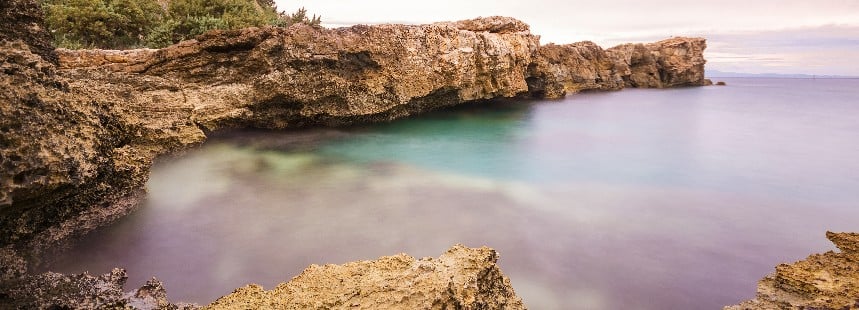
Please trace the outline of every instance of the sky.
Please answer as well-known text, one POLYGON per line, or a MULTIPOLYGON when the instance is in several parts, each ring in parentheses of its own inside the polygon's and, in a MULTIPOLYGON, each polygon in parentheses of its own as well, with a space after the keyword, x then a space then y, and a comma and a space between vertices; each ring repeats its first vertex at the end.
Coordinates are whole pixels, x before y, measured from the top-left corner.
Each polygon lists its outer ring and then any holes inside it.
POLYGON ((654 0, 559 1, 543 0, 514 1, 508 0, 481 0, 473 1, 455 0, 409 1, 370 0, 356 1, 331 0, 276 0, 279 9, 290 12, 304 6, 309 13, 322 15, 323 26, 339 27, 361 24, 401 23, 416 24, 498 15, 515 17, 529 24, 532 33, 541 35, 541 43, 568 43, 589 40, 607 48, 622 43, 655 41, 673 36, 701 36, 708 39, 708 48, 705 53, 708 70, 749 73, 767 73, 859 76, 859 0, 706 0, 702 1, 654 0))

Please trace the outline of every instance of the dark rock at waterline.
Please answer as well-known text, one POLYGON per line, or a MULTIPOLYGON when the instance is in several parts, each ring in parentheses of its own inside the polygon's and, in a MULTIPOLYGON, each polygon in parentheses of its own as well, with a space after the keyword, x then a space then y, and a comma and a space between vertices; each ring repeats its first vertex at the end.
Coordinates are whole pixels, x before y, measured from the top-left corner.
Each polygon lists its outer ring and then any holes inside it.
POLYGON ((720 86, 725 86, 727 85, 726 82, 722 81, 718 81, 715 85, 720 86))
POLYGON ((117 268, 106 274, 98 276, 93 276, 86 273, 75 275, 66 275, 50 272, 37 275, 31 275, 9 281, 0 282, 0 308, 7 309, 195 309, 196 305, 176 305, 167 301, 167 296, 162 284, 158 280, 153 278, 138 290, 131 292, 124 292, 123 287, 127 279, 126 271, 117 268))

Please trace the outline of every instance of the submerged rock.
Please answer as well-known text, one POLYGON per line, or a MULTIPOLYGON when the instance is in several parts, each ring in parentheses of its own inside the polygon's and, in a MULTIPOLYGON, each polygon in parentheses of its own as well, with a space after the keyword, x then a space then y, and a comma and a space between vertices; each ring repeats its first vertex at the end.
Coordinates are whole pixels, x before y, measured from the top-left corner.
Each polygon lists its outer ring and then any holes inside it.
POLYGON ((312 265, 297 277, 268 291, 257 285, 250 285, 243 287, 205 307, 211 309, 392 309, 524 309, 522 301, 514 292, 509 280, 496 265, 498 254, 490 248, 468 248, 457 244, 437 258, 416 259, 404 254, 379 258, 373 261, 354 262, 341 265, 312 265))
POLYGON ((859 309, 859 233, 839 233, 827 232, 825 236, 840 249, 840 253, 831 251, 826 253, 812 255, 804 260, 791 264, 782 264, 777 266, 775 272, 759 281, 756 298, 735 306, 725 307, 726 310, 781 309, 859 309))

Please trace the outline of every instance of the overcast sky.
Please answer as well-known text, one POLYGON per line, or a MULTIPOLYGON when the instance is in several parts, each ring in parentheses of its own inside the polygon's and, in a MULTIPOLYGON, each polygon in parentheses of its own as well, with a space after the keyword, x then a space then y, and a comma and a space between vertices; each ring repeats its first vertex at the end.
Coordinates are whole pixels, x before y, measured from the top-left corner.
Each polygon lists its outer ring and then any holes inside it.
POLYGON ((626 42, 647 42, 678 35, 702 36, 708 38, 707 69, 712 70, 753 73, 787 73, 859 75, 859 0, 704 0, 700 1, 654 0, 561 1, 539 0, 516 1, 504 0, 477 0, 391 1, 373 0, 355 1, 333 0, 277 0, 279 9, 291 11, 303 6, 311 13, 321 14, 326 27, 338 27, 356 24, 403 23, 415 24, 496 15, 513 16, 531 25, 531 32, 542 36, 541 43, 567 43, 589 40, 606 47, 626 42))

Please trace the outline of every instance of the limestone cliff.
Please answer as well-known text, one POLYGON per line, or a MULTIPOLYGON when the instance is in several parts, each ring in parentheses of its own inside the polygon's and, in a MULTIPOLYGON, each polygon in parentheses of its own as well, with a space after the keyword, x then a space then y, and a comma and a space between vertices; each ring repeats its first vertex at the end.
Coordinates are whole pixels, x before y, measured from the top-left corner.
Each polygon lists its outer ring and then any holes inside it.
POLYGON ((405 254, 380 258, 374 261, 363 261, 339 265, 311 266, 298 276, 268 291, 257 285, 249 285, 221 298, 209 305, 205 309, 365 309, 524 309, 522 301, 512 290, 509 279, 502 274, 496 263, 499 254, 488 248, 468 248, 457 244, 438 258, 426 258, 418 260, 405 254))
POLYGON ((4 88, 2 128, 4 133, 2 181, 0 187, 0 247, 10 246, 36 253, 69 236, 81 234, 128 212, 133 207, 146 179, 151 161, 159 155, 174 152, 205 140, 204 131, 230 127, 283 128, 313 125, 332 125, 387 120, 466 101, 515 96, 528 90, 524 77, 537 41, 525 24, 510 18, 499 17, 458 22, 415 26, 401 25, 361 26, 330 30, 298 25, 288 28, 255 28, 213 33, 157 51, 149 50, 125 52, 81 52, 61 51, 61 71, 28 50, 29 46, 19 41, 5 43, 7 75, 2 76, 4 88))
MULTIPOLYGON (((11 0, 0 3, 0 60, 0 165, 0 281, 7 283, 26 276, 27 265, 38 264, 45 252, 60 249, 64 241, 87 232, 127 214, 139 204, 153 159, 166 154, 175 154, 205 140, 207 131, 233 127, 290 128, 314 125, 334 126, 356 123, 385 121, 447 106, 493 98, 529 95, 553 97, 585 89, 616 89, 623 86, 664 87, 697 84, 697 68, 703 68, 703 39, 674 39, 625 53, 606 51, 590 43, 541 48, 526 24, 512 18, 496 17, 421 25, 384 25, 326 29, 297 25, 287 28, 253 28, 231 31, 215 31, 161 50, 107 51, 59 51, 59 61, 42 24, 42 15, 36 0, 11 0), (655 69, 657 81, 641 82, 638 73, 655 69)), ((15 286, 0 295, 11 296, 15 286)))
POLYGON ((624 80, 627 87, 636 87, 659 88, 686 86, 704 86, 706 82, 704 78, 704 66, 706 62, 703 56, 703 51, 706 47, 706 41, 702 38, 681 38, 677 37, 648 44, 625 44, 608 49, 607 51, 616 62, 617 68, 624 80))
POLYGON ((617 90, 625 87, 648 88, 658 88, 688 86, 704 86, 708 81, 704 79, 704 64, 703 51, 706 47, 706 41, 702 38, 675 37, 670 39, 648 44, 625 44, 605 50, 591 42, 582 42, 564 45, 547 44, 539 47, 529 68, 528 86, 530 96, 542 98, 561 98, 568 94, 591 90, 617 90))
POLYGON ((625 85, 622 77, 618 71, 618 66, 614 59, 599 46, 591 42, 587 42, 559 45, 550 44, 541 46, 537 51, 533 61, 529 68, 529 93, 532 97, 547 98, 560 98, 566 95, 587 90, 615 90, 622 89, 625 85))
POLYGON ((787 309, 859 309, 859 233, 837 233, 827 232, 826 237, 836 245, 840 253, 831 251, 826 253, 812 255, 804 260, 791 264, 781 264, 777 266, 775 272, 761 280, 758 285, 757 295, 755 299, 724 308, 728 310, 787 309))
MULTIPOLYGON (((589 42, 538 47, 538 37, 530 34, 527 24, 505 16, 423 25, 385 25, 324 29, 299 24, 288 28, 251 28, 232 31, 215 31, 161 50, 103 51, 81 51, 59 50, 59 71, 43 59, 23 61, 51 74, 47 80, 61 86, 10 88, 6 115, 17 115, 3 120, 11 143, 4 147, 4 181, 0 182, 0 247, 10 245, 36 253, 58 241, 87 231, 129 212, 136 204, 153 159, 160 155, 173 153, 205 140, 204 132, 234 127, 291 128, 313 125, 333 126, 389 120, 464 102, 525 95, 554 98, 578 91, 619 89, 625 86, 662 87, 699 84, 703 76, 703 39, 676 38, 639 47, 648 52, 626 54, 607 51, 589 42), (638 83, 641 67, 657 72, 652 83, 638 83), (27 105, 27 98, 48 103, 27 105)), ((2 52, 25 55, 28 45, 7 46, 2 52)), ((19 77, 24 84, 37 79, 20 70, 6 79, 19 77)))
POLYGON ((74 78, 80 80, 97 72, 98 83, 125 84, 134 87, 156 80, 167 89, 147 89, 134 91, 135 96, 180 96, 185 105, 193 110, 192 120, 209 130, 227 127, 248 127, 281 128, 311 125, 340 125, 349 123, 388 120, 431 109, 469 101, 514 96, 527 90, 524 77, 533 52, 538 46, 537 37, 530 34, 526 24, 511 18, 494 17, 467 21, 416 26, 400 25, 359 26, 329 30, 300 25, 287 28, 252 28, 233 31, 215 31, 158 51, 145 50, 125 53, 107 52, 103 54, 89 52, 61 51, 62 64, 74 78), (128 76, 147 77, 145 82, 128 76), (91 65, 107 65, 100 68, 91 65))

